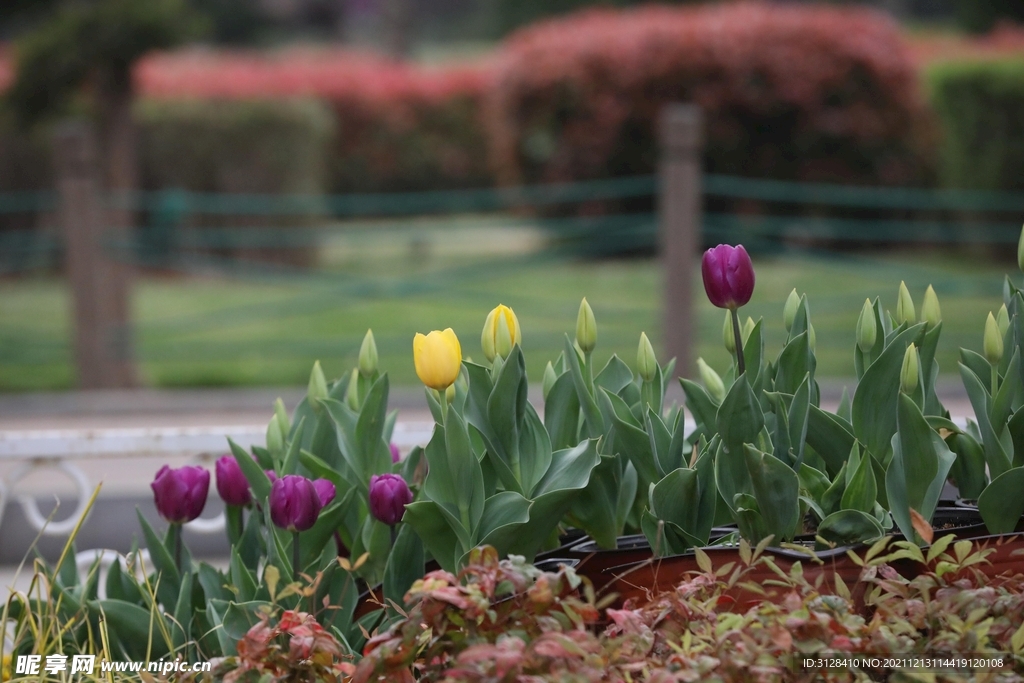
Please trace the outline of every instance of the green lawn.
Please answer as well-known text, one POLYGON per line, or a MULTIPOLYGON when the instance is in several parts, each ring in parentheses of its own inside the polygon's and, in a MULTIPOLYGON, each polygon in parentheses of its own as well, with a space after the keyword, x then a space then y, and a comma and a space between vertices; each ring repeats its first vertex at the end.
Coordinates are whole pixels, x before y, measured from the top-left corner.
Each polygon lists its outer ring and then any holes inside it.
MULTIPOLYGON (((410 342, 415 332, 453 326, 468 356, 479 356, 479 333, 488 310, 499 302, 512 306, 520 318, 531 377, 539 379, 546 361, 557 356, 565 333, 573 330, 580 298, 586 295, 596 313, 599 329, 598 356, 617 354, 633 365, 640 331, 646 331, 660 352, 661 271, 653 260, 580 262, 501 258, 486 263, 476 259, 350 260, 342 256, 328 268, 304 276, 285 271, 274 277, 143 277, 134 292, 138 353, 146 382, 159 386, 304 384, 313 361, 319 358, 329 376, 337 376, 353 365, 365 329, 374 329, 382 365, 396 384, 415 384, 410 342)), ((986 313, 999 307, 1004 265, 970 257, 887 253, 883 255, 756 256, 757 284, 753 299, 742 313, 766 320, 769 355, 777 353, 783 337, 781 308, 791 288, 808 293, 816 332, 820 376, 851 377, 853 330, 864 297, 881 296, 885 307, 894 308, 899 281, 905 279, 918 306, 929 282, 938 290, 945 327, 939 358, 943 374, 955 372, 958 347, 979 348, 986 313)), ((67 388, 75 384, 69 349, 69 298, 63 281, 49 278, 0 281, 0 391, 67 388)), ((699 296, 699 353, 719 369, 727 360, 721 345, 722 313, 699 296)))

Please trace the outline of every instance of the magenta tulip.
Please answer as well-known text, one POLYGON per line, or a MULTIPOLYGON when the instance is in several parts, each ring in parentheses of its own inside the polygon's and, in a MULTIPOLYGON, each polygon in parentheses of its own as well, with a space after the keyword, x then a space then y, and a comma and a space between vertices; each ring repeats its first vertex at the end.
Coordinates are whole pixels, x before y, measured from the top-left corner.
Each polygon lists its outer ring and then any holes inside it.
POLYGON ((371 477, 369 487, 369 504, 371 514, 378 520, 390 526, 397 524, 402 518, 406 505, 412 502, 413 496, 405 480, 397 474, 386 473, 381 475, 375 475, 371 477))
POLYGON ((400 451, 397 445, 392 442, 389 445, 392 460, 392 464, 400 462, 401 457, 400 451))
POLYGON ((312 482, 316 490, 322 509, 328 506, 334 499, 336 495, 336 489, 334 484, 330 481, 326 479, 318 479, 312 482))
POLYGON ((748 303, 753 292, 755 281, 755 273, 749 256, 742 245, 735 247, 722 244, 705 252, 702 259, 702 276, 707 295, 712 304, 717 307, 733 310, 748 303))
POLYGON ((215 465, 216 477, 216 488, 221 498, 226 504, 240 507, 249 505, 252 500, 249 484, 236 459, 230 455, 225 455, 217 460, 215 465))
POLYGON ((272 485, 278 478, 275 471, 271 469, 266 469, 265 473, 272 485))
POLYGON ((165 465, 160 469, 151 485, 157 510, 164 519, 173 524, 183 524, 198 518, 204 509, 209 490, 210 476, 209 471, 199 466, 189 466, 173 469, 165 465))
POLYGON ((306 531, 314 525, 321 509, 320 497, 312 481, 304 477, 296 475, 287 475, 274 481, 270 493, 270 508, 272 521, 276 526, 293 532, 306 531))

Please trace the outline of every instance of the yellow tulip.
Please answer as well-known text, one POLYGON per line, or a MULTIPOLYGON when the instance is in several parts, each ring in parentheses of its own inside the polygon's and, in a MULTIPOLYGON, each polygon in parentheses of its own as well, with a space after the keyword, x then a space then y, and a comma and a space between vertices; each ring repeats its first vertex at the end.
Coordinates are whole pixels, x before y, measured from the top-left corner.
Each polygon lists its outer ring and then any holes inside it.
POLYGON ((496 356, 507 357, 515 344, 521 344, 522 338, 521 330, 518 319, 512 309, 504 305, 499 305, 489 313, 485 322, 481 337, 481 343, 485 356, 490 363, 496 356))
POLYGON ((434 330, 427 335, 419 333, 415 335, 413 342, 414 362, 417 375, 426 386, 442 392, 455 382, 461 369, 462 356, 460 342, 451 327, 441 331, 434 330))

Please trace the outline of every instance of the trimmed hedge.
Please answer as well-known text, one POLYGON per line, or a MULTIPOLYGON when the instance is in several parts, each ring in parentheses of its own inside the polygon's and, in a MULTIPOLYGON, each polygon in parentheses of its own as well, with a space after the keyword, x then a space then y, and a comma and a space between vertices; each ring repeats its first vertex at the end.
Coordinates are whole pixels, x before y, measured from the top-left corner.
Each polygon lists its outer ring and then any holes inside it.
POLYGON ((695 101, 704 109, 706 124, 706 171, 747 176, 873 184, 913 184, 927 179, 929 162, 920 133, 927 128, 927 114, 918 90, 916 70, 896 24, 880 13, 859 8, 833 8, 732 2, 726 5, 673 8, 654 6, 620 12, 597 10, 529 27, 513 35, 502 49, 488 103, 488 120, 495 169, 502 183, 561 181, 654 172, 657 159, 656 121, 663 105, 673 102, 695 101))
POLYGON ((1009 60, 949 63, 934 66, 926 73, 931 101, 941 123, 943 137, 941 167, 942 179, 948 186, 992 190, 1024 190, 1024 105, 1024 59, 1017 58, 1009 60))

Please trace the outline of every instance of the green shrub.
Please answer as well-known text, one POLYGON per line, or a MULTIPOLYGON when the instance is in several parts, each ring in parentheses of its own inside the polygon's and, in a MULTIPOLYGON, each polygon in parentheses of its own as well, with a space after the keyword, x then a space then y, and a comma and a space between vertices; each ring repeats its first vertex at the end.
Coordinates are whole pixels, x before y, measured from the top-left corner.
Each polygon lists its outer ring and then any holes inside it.
POLYGON ((995 190, 1024 189, 1024 121, 1020 114, 1024 106, 1024 59, 949 63, 934 66, 926 73, 932 105, 940 120, 944 136, 942 148, 942 179, 949 186, 995 190))

